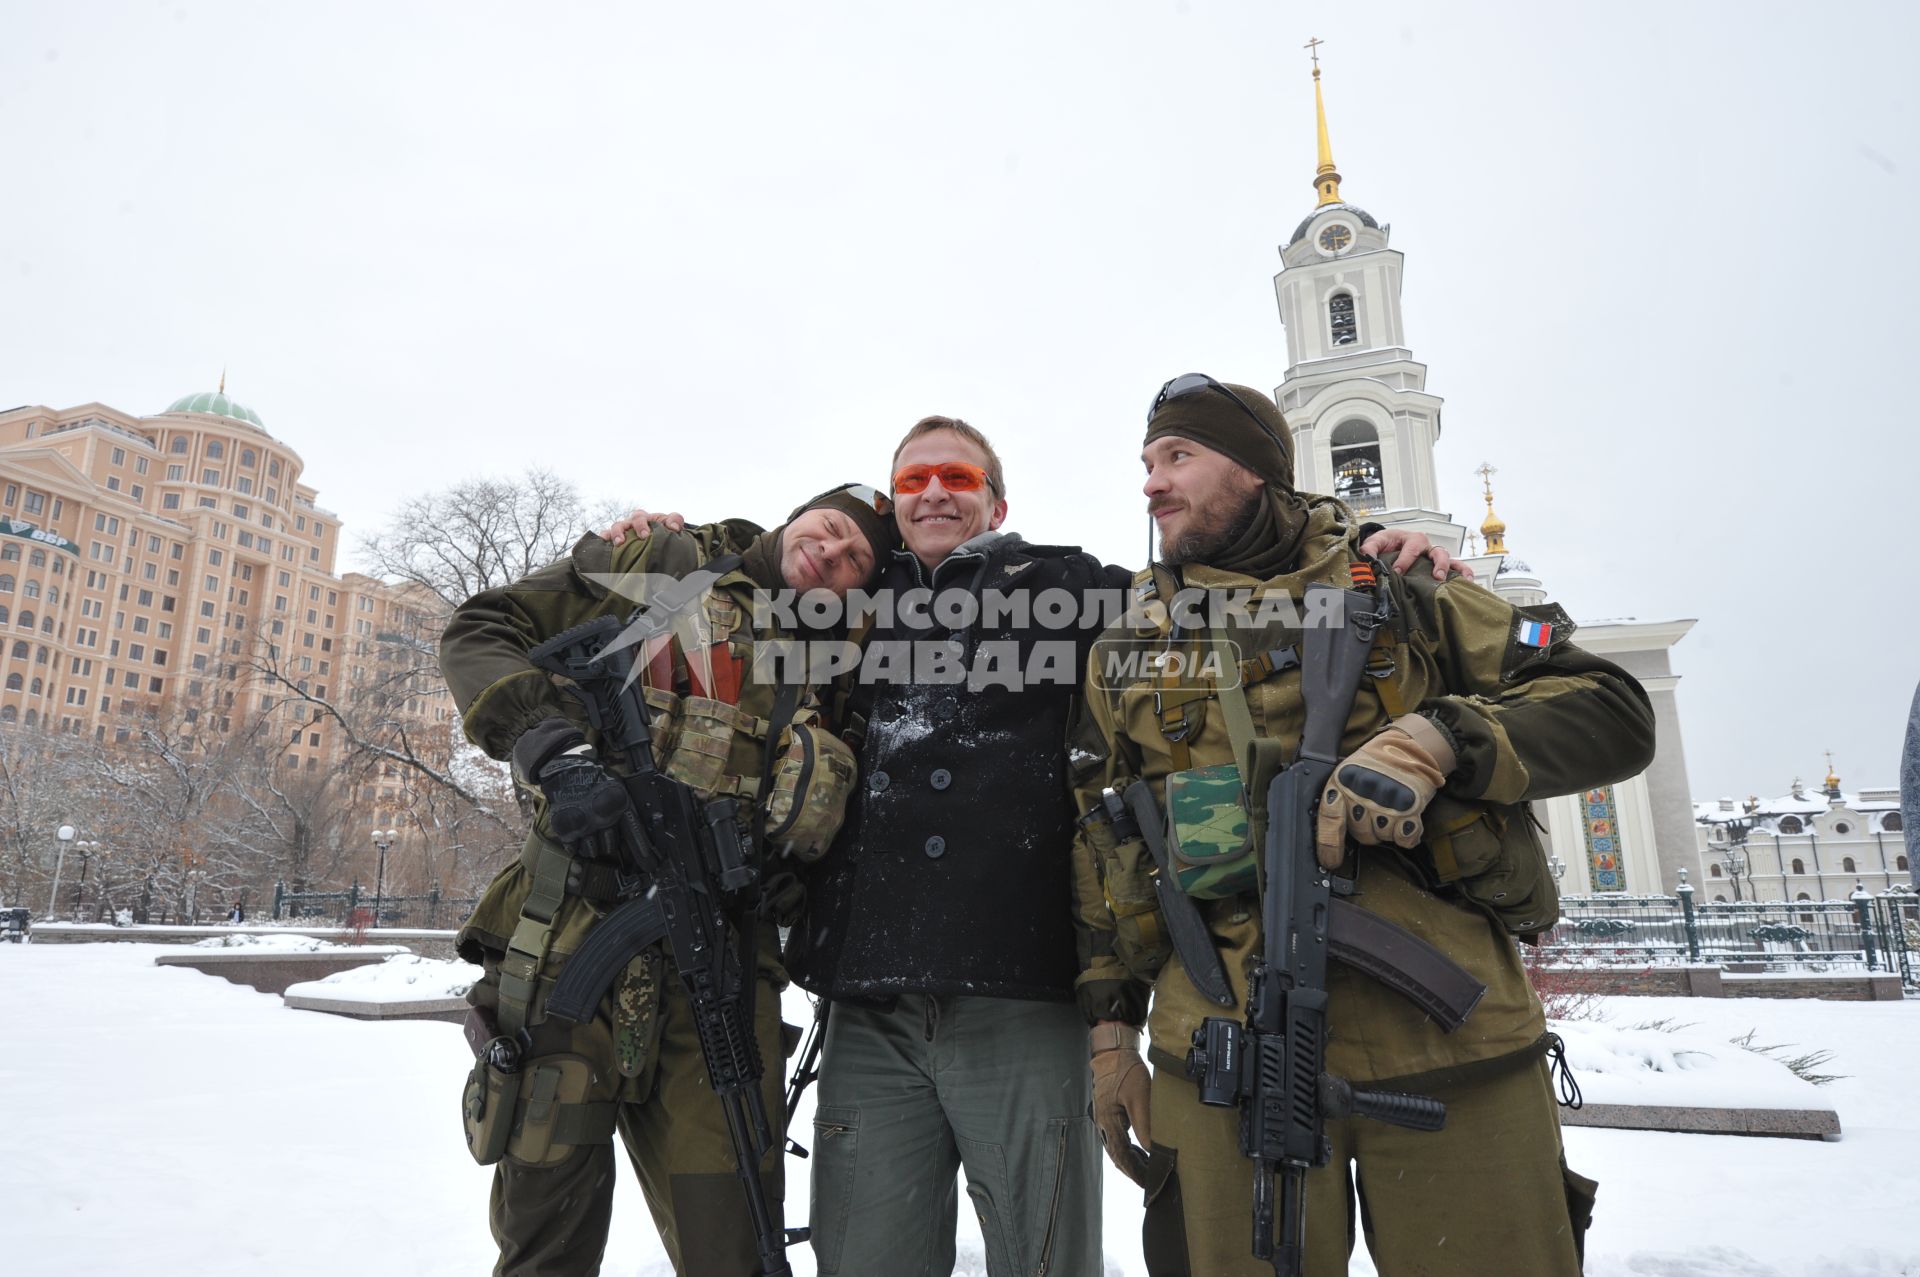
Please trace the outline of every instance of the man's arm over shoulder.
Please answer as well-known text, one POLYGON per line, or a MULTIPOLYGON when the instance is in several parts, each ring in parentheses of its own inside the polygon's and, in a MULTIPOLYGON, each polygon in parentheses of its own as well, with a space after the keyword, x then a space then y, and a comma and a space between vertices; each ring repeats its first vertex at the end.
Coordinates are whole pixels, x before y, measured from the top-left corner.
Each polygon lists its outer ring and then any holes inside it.
POLYGON ((468 738, 491 756, 505 759, 522 733, 542 721, 558 717, 581 719, 580 707, 527 659, 532 648, 569 628, 602 615, 622 615, 636 605, 629 592, 617 587, 623 574, 659 573, 678 577, 732 548, 744 524, 737 521, 634 539, 617 548, 594 534, 585 535, 567 556, 509 585, 477 593, 456 609, 440 640, 440 666, 462 715, 462 726, 468 738))
POLYGON ((1471 582, 1455 579, 1437 584, 1416 573, 1405 578, 1416 625, 1435 639, 1444 690, 1416 708, 1436 719, 1451 738, 1459 758, 1445 788, 1460 797, 1510 803, 1569 793, 1625 779, 1644 770, 1654 756, 1654 720, 1648 697, 1638 681, 1616 665, 1571 643, 1573 624, 1556 604, 1520 607, 1471 582))

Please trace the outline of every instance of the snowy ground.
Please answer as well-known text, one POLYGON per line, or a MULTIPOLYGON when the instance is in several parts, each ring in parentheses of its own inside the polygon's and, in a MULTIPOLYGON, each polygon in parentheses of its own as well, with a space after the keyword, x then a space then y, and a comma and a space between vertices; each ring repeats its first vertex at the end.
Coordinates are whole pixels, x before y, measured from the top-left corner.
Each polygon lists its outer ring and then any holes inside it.
MULTIPOLYGON (((468 1062, 458 1025, 428 1022, 373 1023, 286 1009, 278 999, 190 971, 151 965, 162 945, 0 945, 0 1096, 0 1270, 53 1277, 184 1271, 215 1277, 329 1277, 344 1267, 377 1274, 476 1274, 491 1265, 484 1213, 489 1173, 469 1161, 458 1133, 457 1096, 468 1062)), ((1570 1051, 1590 1100, 1696 1103, 1700 1092, 1738 1091, 1747 1102, 1834 1107, 1846 1133, 1834 1143, 1569 1129, 1569 1161, 1603 1186, 1587 1272, 1598 1277, 1920 1277, 1920 1240, 1913 1237, 1920 1176, 1911 1075, 1920 1055, 1920 1004, 1625 998, 1606 1001, 1607 1022, 1569 1026, 1570 1051), (1814 1091, 1727 1041, 1757 1028, 1755 1042, 1833 1051, 1825 1070, 1850 1076, 1814 1091), (1661 1019, 1694 1026, 1677 1034, 1634 1033, 1631 1026, 1661 1019)), ((621 1277, 667 1274, 635 1184, 625 1177, 605 1272, 621 1277)), ((1105 1224, 1111 1270, 1139 1275, 1137 1189, 1110 1172, 1105 1224)), ((362 991, 456 987, 462 976, 448 964, 396 963, 382 976, 349 973, 362 991)), ((980 1273, 978 1237, 962 1210, 962 1273, 980 1273)), ((797 1275, 814 1273, 803 1247, 792 1254, 797 1275)), ((804 1184, 805 1164, 789 1165, 795 1184, 804 1184)), ((1374 1270, 1357 1256, 1355 1277, 1374 1270)))

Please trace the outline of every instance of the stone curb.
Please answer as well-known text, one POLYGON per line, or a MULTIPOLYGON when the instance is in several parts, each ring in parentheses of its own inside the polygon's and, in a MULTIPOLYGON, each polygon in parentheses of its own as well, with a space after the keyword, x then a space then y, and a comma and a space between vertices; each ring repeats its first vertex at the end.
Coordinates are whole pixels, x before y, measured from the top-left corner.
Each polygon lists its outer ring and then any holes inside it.
POLYGON ((1762 1136, 1810 1139, 1839 1139, 1842 1130, 1836 1113, 1830 1110, 1731 1108, 1585 1103, 1580 1109, 1560 1108, 1561 1125, 1571 1126, 1703 1134, 1762 1136))
POLYGON ((285 993, 282 1000, 288 1007, 370 1020, 429 1020, 460 1022, 466 1018, 468 1004, 464 997, 451 997, 382 1002, 301 994, 285 993))

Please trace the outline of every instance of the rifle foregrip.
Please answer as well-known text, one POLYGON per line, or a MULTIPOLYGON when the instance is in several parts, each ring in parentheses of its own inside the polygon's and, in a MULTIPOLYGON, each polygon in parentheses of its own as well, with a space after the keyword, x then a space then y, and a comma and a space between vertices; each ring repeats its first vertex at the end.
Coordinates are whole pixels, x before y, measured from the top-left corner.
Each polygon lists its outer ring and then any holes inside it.
MULTIPOLYGON (((1445 1126, 1446 1104, 1429 1097, 1397 1092, 1357 1090, 1339 1079, 1326 1079, 1347 1090, 1345 1107, 1351 1114, 1406 1129, 1431 1132, 1440 1130, 1445 1126)), ((1334 1105, 1328 1104, 1328 1116, 1334 1115, 1334 1105)))

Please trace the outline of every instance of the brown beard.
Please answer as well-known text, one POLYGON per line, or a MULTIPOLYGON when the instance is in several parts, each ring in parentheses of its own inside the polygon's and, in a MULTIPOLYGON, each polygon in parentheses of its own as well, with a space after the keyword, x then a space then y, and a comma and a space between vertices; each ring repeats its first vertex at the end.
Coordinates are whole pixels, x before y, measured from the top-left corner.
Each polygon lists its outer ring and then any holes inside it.
POLYGON ((1197 511, 1194 523, 1162 546, 1161 561, 1169 566, 1213 563, 1225 549, 1245 536, 1258 516, 1260 504, 1266 494, 1263 488, 1256 488, 1245 495, 1240 505, 1230 510, 1215 509, 1202 516, 1197 511))

